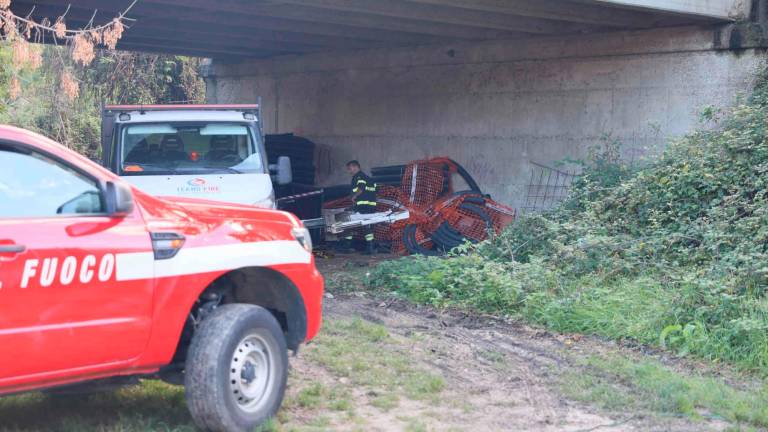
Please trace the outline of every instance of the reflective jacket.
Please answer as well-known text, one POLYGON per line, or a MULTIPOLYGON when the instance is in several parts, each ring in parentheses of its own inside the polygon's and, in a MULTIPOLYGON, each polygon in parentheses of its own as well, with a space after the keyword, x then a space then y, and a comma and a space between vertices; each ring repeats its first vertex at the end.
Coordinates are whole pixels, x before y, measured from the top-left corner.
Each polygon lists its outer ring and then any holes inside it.
POLYGON ((370 177, 361 171, 354 175, 351 182, 352 192, 354 194, 362 191, 355 201, 355 210, 361 213, 371 213, 375 212, 376 204, 376 194, 377 186, 370 177))

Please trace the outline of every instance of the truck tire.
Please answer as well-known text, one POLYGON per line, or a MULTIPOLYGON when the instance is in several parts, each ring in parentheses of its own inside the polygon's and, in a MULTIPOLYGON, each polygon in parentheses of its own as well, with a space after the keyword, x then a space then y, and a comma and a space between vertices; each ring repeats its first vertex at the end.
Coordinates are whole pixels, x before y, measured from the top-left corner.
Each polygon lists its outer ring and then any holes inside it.
POLYGON ((286 385, 288 366, 286 342, 280 326, 272 314, 262 307, 244 304, 227 304, 219 307, 201 323, 193 338, 186 362, 185 383, 187 404, 193 419, 202 430, 216 432, 236 432, 251 431, 275 415, 283 400, 286 385))

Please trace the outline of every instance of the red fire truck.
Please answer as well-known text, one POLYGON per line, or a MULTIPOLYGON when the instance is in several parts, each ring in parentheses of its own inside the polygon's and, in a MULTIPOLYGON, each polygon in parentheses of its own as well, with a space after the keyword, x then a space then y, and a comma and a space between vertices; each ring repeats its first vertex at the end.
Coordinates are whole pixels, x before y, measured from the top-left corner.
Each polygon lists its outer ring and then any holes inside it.
POLYGON ((315 336, 320 326, 323 279, 315 267, 309 233, 295 216, 288 213, 245 205, 186 198, 158 198, 145 194, 106 169, 44 137, 21 129, 0 125, 0 387, 0 395, 33 390, 64 391, 90 385, 120 384, 141 378, 158 378, 186 386, 187 403, 194 419, 202 429, 216 431, 247 431, 264 422, 277 411, 284 395, 288 365, 286 353, 315 336))

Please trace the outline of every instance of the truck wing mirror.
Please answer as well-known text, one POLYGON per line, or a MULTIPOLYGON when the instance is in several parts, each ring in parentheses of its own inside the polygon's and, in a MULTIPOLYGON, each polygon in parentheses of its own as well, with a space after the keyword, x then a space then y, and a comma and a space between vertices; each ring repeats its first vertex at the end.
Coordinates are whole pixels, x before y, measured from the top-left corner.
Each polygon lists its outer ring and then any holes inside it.
POLYGON ((289 157, 285 156, 279 156, 276 164, 270 165, 269 168, 271 172, 274 172, 274 178, 275 182, 279 185, 286 185, 292 183, 292 170, 291 161, 289 157))
POLYGON ((130 187, 124 183, 120 182, 106 182, 106 208, 107 212, 110 217, 124 217, 132 212, 134 205, 133 195, 130 187))

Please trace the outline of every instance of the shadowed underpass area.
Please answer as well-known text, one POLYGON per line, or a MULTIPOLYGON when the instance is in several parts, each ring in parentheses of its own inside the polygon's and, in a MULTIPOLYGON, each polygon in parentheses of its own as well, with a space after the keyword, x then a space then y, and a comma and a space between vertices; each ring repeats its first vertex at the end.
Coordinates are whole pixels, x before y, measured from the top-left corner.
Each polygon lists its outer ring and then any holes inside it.
MULTIPOLYGON (((119 48, 200 56, 221 59, 242 59, 317 52, 441 44, 455 42, 518 38, 690 25, 705 25, 737 19, 747 13, 743 3, 735 0, 710 0, 699 2, 679 0, 548 0, 536 2, 485 0, 397 0, 383 2, 371 0, 227 0, 223 1, 195 0, 141 0, 133 6, 127 16, 135 20, 130 33, 120 41, 119 48)), ((19 0, 13 2, 12 10, 19 15, 40 19, 61 16, 65 11, 69 26, 84 26, 90 21, 109 20, 127 9, 132 0, 77 0, 65 3, 54 0, 19 0)))

